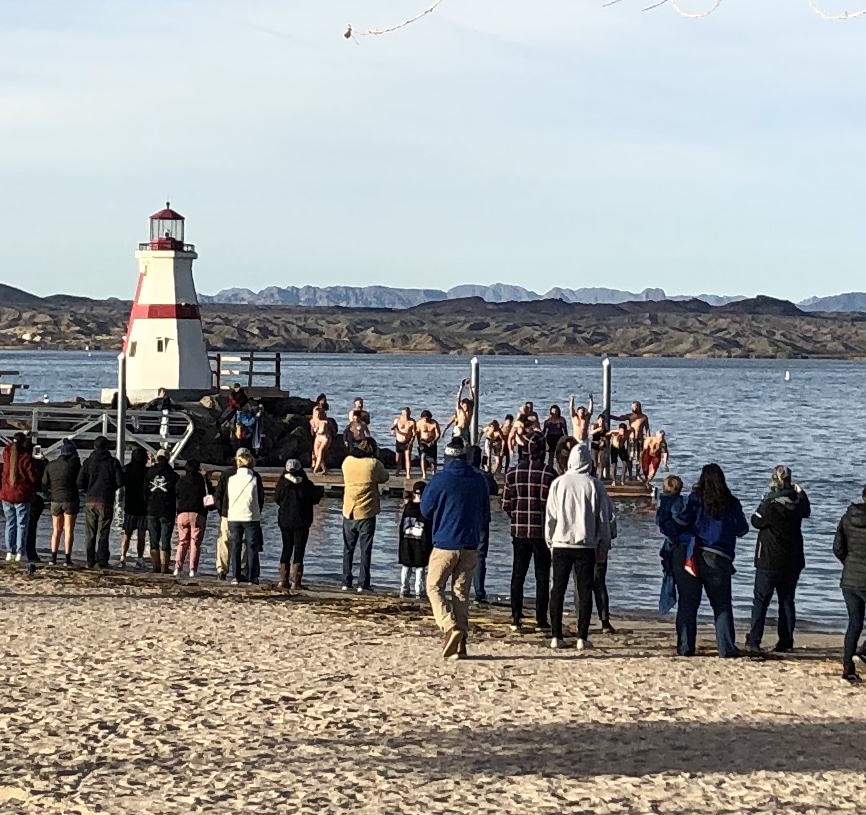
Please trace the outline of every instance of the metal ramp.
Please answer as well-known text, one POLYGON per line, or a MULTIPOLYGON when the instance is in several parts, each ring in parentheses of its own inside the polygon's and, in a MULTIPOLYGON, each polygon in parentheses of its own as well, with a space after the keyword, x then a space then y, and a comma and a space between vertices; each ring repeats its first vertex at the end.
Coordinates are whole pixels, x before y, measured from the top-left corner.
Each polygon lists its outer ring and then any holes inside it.
MULTIPOLYGON (((116 449, 118 430, 118 411, 110 409, 84 409, 46 405, 0 405, 0 443, 7 444, 16 432, 29 432, 34 444, 38 444, 47 458, 58 449, 65 437, 75 441, 78 447, 85 450, 92 447, 92 441, 98 436, 105 436, 109 441, 112 449, 116 449)), ((125 447, 135 443, 154 455, 160 449, 166 449, 171 463, 176 461, 194 432, 194 425, 191 417, 182 412, 125 411, 125 447)))

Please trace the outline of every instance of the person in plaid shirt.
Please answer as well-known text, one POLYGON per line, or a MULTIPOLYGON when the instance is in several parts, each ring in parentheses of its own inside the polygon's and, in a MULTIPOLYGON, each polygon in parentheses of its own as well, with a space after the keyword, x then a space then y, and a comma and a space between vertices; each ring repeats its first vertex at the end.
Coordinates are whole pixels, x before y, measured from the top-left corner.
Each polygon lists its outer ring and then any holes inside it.
POLYGON ((520 630, 523 612, 524 586, 530 563, 534 561, 536 585, 536 630, 543 633, 550 629, 548 614, 550 587, 551 553, 545 541, 545 518, 548 495, 552 483, 557 477, 557 472, 545 463, 545 438, 539 433, 534 433, 528 437, 526 457, 512 470, 507 473, 501 506, 511 520, 511 532, 513 540, 513 566, 511 584, 512 631, 520 630))

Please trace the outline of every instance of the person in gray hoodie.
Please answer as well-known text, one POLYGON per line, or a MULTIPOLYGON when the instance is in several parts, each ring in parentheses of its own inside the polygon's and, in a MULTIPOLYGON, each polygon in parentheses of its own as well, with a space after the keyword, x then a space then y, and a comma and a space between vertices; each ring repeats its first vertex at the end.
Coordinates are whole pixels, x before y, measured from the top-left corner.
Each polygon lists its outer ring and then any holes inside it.
POLYGON ((564 637, 562 624, 564 600, 572 571, 574 571, 578 611, 578 631, 577 648, 581 651, 592 647, 588 636, 592 610, 594 572, 598 553, 600 558, 606 558, 613 536, 613 505, 602 482, 591 475, 592 465, 591 451, 586 444, 579 444, 569 454, 567 471, 551 484, 546 510, 545 540, 552 551, 553 582, 550 600, 552 632, 551 648, 564 648, 564 637))

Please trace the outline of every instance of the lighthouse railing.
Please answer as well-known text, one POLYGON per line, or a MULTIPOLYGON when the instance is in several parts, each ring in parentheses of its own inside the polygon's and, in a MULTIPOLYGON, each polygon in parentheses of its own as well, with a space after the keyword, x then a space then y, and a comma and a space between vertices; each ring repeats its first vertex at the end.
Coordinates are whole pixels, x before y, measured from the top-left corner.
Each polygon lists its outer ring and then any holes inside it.
MULTIPOLYGON (((41 445, 43 454, 49 457, 59 448, 65 438, 75 441, 80 449, 89 449, 97 436, 106 436, 114 449, 118 432, 118 410, 83 409, 30 405, 0 406, 0 443, 7 444, 16 432, 29 432, 34 444, 41 445)), ((126 411, 125 431, 126 449, 138 445, 154 455, 160 449, 165 449, 172 464, 180 457, 195 430, 192 417, 180 412, 126 411)))
POLYGON ((280 352, 249 351, 231 353, 221 352, 210 354, 214 387, 219 390, 229 389, 235 382, 247 388, 260 387, 267 387, 281 390, 282 380, 282 361, 280 352))

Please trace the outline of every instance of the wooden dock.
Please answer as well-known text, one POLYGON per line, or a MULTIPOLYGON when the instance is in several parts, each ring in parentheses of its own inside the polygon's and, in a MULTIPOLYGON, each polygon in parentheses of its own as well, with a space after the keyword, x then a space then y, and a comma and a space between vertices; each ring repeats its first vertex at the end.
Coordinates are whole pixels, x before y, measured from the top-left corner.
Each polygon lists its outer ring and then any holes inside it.
MULTIPOLYGON (((610 482, 606 484, 608 494, 615 502, 655 503, 656 498, 656 490, 639 481, 632 481, 624 485, 611 486, 610 482)), ((386 497, 403 498, 410 494, 414 483, 420 479, 420 475, 409 479, 392 475, 391 480, 381 487, 381 494, 386 497)), ((343 496, 344 484, 340 471, 324 475, 309 475, 313 483, 324 487, 327 495, 335 497, 343 496)), ((284 473, 284 469, 262 467, 255 470, 261 475, 266 491, 270 492, 274 490, 279 479, 284 473)), ((202 464, 202 470, 214 485, 225 468, 202 464)), ((504 484, 504 477, 500 475, 496 479, 501 491, 504 484)))

